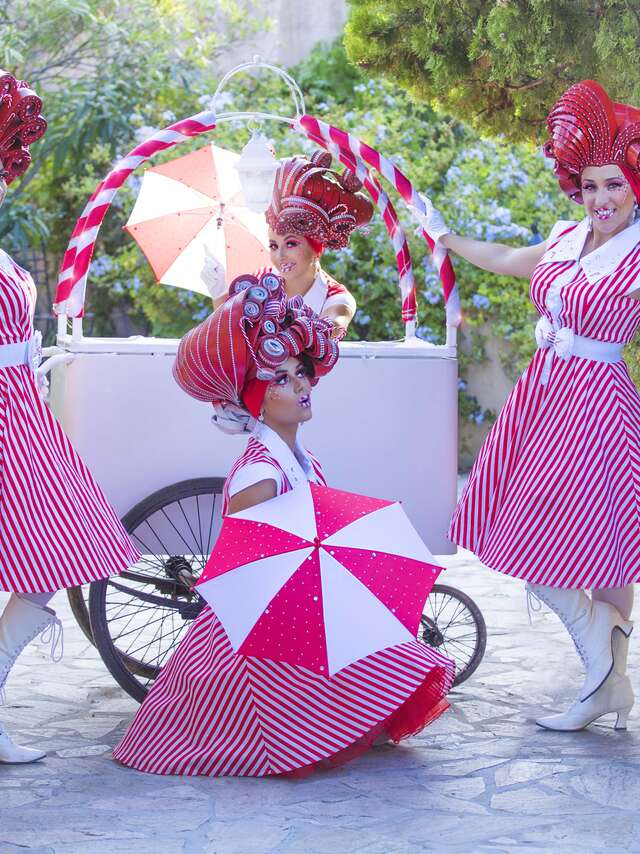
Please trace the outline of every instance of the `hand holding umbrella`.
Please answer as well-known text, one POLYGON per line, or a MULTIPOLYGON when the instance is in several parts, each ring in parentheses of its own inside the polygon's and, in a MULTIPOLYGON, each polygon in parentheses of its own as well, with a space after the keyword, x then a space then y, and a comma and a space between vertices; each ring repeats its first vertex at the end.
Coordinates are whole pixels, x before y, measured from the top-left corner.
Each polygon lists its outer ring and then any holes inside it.
POLYGON ((200 279, 214 302, 225 296, 228 290, 228 285, 224 266, 214 255, 206 243, 204 246, 204 262, 200 274, 200 279))

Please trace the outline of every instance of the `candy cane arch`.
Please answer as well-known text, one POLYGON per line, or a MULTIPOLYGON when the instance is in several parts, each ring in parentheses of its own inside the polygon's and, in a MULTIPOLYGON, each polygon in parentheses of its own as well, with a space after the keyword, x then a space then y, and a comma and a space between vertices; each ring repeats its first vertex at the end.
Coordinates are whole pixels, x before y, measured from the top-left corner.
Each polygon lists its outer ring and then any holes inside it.
MULTIPOLYGON (((313 117, 305 114, 295 124, 309 137, 323 142, 327 148, 332 144, 356 157, 359 157, 376 170, 392 184, 407 204, 411 204, 423 213, 426 213, 425 205, 407 177, 388 159, 353 135, 313 117)), ((446 250, 439 245, 434 251, 434 242, 430 235, 423 229, 423 234, 433 254, 435 264, 438 268, 444 290, 447 321, 448 326, 457 327, 461 320, 461 313, 459 295, 451 262, 446 250)))
MULTIPOLYGON (((100 226, 117 191, 135 169, 158 153, 190 138, 214 129, 217 125, 214 111, 204 111, 155 133, 120 160, 94 192, 77 222, 62 262, 54 308, 59 317, 59 333, 64 335, 67 316, 79 318, 83 315, 88 271, 100 226)), ((305 114, 291 123, 292 127, 329 151, 359 176, 380 212, 395 250, 402 296, 402 317, 409 335, 414 334, 416 317, 415 283, 408 244, 393 205, 377 178, 368 169, 365 161, 390 180, 405 199, 423 210, 424 205, 406 177, 388 160, 353 136, 305 114)), ((445 250, 440 248, 434 253, 444 287, 448 326, 459 324, 459 310, 453 270, 445 250)), ((433 250, 433 242, 424 231, 425 239, 433 250)))
POLYGON ((408 336, 414 335, 417 312, 415 284, 410 253, 406 237, 390 199, 375 176, 370 173, 362 159, 332 143, 303 130, 306 136, 327 150, 358 176, 374 201, 385 224, 394 247, 399 274, 399 281, 402 297, 402 318, 406 326, 408 336))
POLYGON ((54 311, 60 316, 82 317, 84 310, 84 301, 89 267, 99 229, 116 193, 128 178, 132 171, 159 152, 166 150, 190 138, 214 129, 216 125, 215 112, 203 111, 157 132, 136 147, 127 155, 120 159, 108 175, 98 186, 89 200, 76 224, 63 259, 59 276, 54 311))

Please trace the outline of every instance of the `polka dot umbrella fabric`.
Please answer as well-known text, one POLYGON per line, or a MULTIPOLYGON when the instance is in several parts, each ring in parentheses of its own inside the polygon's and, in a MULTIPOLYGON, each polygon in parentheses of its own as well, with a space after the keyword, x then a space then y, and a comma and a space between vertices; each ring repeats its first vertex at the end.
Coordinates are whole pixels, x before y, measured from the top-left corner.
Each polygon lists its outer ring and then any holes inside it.
POLYGON ((425 601, 441 569, 411 524, 400 504, 307 483, 289 492, 225 519, 218 541, 198 585, 198 592, 206 599, 225 628, 235 652, 240 654, 298 665, 328 676, 379 650, 414 640, 425 601))

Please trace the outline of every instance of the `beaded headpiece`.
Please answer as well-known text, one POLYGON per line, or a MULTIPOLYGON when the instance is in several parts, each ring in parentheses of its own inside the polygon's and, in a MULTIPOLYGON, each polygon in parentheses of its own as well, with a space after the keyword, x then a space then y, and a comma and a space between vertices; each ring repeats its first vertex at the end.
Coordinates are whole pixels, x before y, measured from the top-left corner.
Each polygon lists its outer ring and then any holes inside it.
POLYGON ((40 113, 42 106, 41 100, 26 82, 18 80, 10 74, 0 70, 0 160, 6 174, 6 183, 10 184, 15 178, 23 174, 31 163, 31 157, 28 147, 45 133, 48 124, 40 113))
POLYGON ((339 173, 330 169, 332 158, 328 152, 316 151, 309 160, 301 155, 281 160, 276 176, 272 201, 265 215, 268 223, 275 232, 282 235, 293 233, 317 241, 331 249, 338 249, 346 247, 353 229, 366 225, 373 217, 373 205, 364 193, 360 192, 363 183, 349 170, 339 173))
POLYGON ((339 353, 337 342, 331 338, 332 324, 311 311, 301 297, 286 298, 283 279, 272 273, 265 273, 260 278, 246 274, 235 279, 229 289, 229 298, 206 320, 192 330, 181 340, 173 369, 173 376, 183 390, 199 400, 214 403, 216 424, 228 432, 240 432, 248 428, 249 414, 257 418, 268 384, 275 379, 277 369, 290 357, 304 357, 313 367, 311 381, 313 385, 336 364, 339 353))
POLYGON ((574 201, 581 203, 580 175, 586 166, 602 166, 615 163, 624 171, 636 177, 640 176, 640 110, 630 106, 612 101, 602 86, 592 79, 572 85, 560 98, 550 112, 546 122, 550 137, 543 149, 545 155, 555 160, 554 170, 562 190, 574 201))

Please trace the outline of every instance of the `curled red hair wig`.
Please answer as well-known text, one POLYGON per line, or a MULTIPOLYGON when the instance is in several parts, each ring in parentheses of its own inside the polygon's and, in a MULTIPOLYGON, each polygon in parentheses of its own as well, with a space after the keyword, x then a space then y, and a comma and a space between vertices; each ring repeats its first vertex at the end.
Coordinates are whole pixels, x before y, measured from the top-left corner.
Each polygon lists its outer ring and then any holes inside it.
POLYGON ((258 418, 267 387, 275 377, 275 371, 290 357, 302 358, 309 366, 313 384, 335 366, 339 353, 338 345, 331 337, 332 323, 314 314, 300 296, 288 299, 284 290, 284 280, 272 273, 266 273, 259 277, 244 274, 232 282, 229 291, 230 296, 208 319, 192 330, 181 340, 173 369, 174 378, 187 393, 199 400, 242 407, 258 418))

